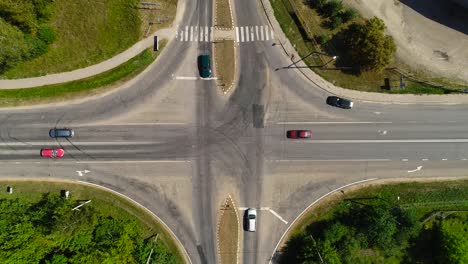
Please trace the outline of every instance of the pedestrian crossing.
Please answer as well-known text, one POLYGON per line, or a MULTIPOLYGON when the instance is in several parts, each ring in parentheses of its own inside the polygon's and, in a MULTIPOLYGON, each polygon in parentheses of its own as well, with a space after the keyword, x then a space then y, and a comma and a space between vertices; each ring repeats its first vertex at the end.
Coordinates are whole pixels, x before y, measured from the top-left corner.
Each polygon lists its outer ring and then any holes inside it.
MULTIPOLYGON (((241 43, 248 42, 261 41, 265 41, 274 40, 274 33, 272 29, 267 25, 259 25, 254 26, 245 26, 235 27, 234 30, 235 34, 231 37, 234 38, 236 42, 241 43)), ((176 32, 176 40, 183 42, 214 42, 214 34, 215 28, 206 26, 181 26, 176 32)), ((222 30, 224 35, 230 31, 222 30)))

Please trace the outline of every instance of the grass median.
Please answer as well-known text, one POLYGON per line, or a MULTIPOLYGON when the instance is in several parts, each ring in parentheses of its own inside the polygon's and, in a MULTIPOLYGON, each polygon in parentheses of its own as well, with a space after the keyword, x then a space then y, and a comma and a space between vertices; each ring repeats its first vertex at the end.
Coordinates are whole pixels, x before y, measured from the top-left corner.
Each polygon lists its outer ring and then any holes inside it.
MULTIPOLYGON (((444 78, 434 78, 428 73, 421 71, 413 72, 411 78, 404 78, 405 89, 400 89, 400 74, 393 70, 386 70, 382 72, 367 72, 360 75, 351 74, 334 67, 332 60, 329 63, 330 57, 322 56, 322 58, 308 55, 315 51, 328 50, 334 50, 335 54, 347 51, 342 51, 336 50, 338 46, 329 44, 323 47, 314 43, 316 38, 326 36, 330 37, 340 29, 332 30, 322 26, 326 21, 313 9, 307 6, 303 0, 270 0, 276 18, 286 36, 294 47, 301 58, 308 57, 303 61, 313 70, 322 77, 335 85, 349 89, 370 92, 393 93, 398 94, 402 93, 415 94, 438 94, 457 93, 466 85, 457 83, 444 78), (390 80, 391 90, 383 89, 386 77, 390 80), (439 86, 449 87, 454 89, 445 89, 439 86), (322 67, 326 63, 329 69, 322 67), (430 84, 435 83, 439 85, 430 84)), ((397 68, 405 72, 409 72, 412 70, 400 61, 397 60, 387 68, 397 68)), ((363 20, 359 16, 350 22, 363 20)))
POLYGON ((184 263, 184 259, 176 243, 166 229, 152 216, 143 209, 126 199, 105 190, 83 184, 78 184, 67 181, 49 181, 35 180, 31 181, 23 180, 1 180, 0 185, 2 190, 6 190, 7 186, 13 187, 13 193, 9 195, 6 191, 0 192, 0 199, 20 199, 30 203, 34 203, 41 199, 45 193, 59 193, 63 190, 68 190, 73 198, 78 201, 92 200, 87 206, 91 206, 95 209, 103 214, 116 219, 127 220, 137 220, 142 229, 142 236, 145 238, 150 238, 158 234, 158 241, 159 245, 165 247, 171 255, 167 260, 171 260, 170 263, 184 263))
POLYGON ((215 71, 218 78, 217 83, 221 88, 223 92, 227 92, 231 88, 233 84, 235 73, 235 55, 234 40, 216 40, 214 44, 215 64, 215 71))
MULTIPOLYGON (((339 253, 335 256, 342 260, 347 259, 354 255, 356 263, 365 259, 370 263, 431 263, 424 251, 438 244, 436 228, 441 225, 443 221, 451 219, 457 221, 468 217, 468 180, 444 181, 436 181, 432 182, 424 180, 420 182, 408 182, 384 184, 385 182, 371 184, 363 187, 353 187, 336 193, 317 204, 298 221, 289 232, 287 240, 283 249, 280 263, 289 263, 294 259, 298 264, 303 262, 296 259, 304 244, 312 245, 313 253, 312 259, 319 258, 317 251, 321 253, 324 258, 329 260, 330 255, 325 248, 331 247, 339 253)), ((465 228, 468 226, 465 220, 465 228)))
POLYGON ((60 84, 29 88, 16 89, 0 90, 0 106, 19 106, 48 103, 55 102, 93 95, 99 94, 109 90, 115 88, 139 74, 153 62, 162 51, 167 42, 162 40, 160 49, 157 53, 148 49, 121 65, 111 70, 85 79, 60 84))
POLYGON ((216 17, 216 27, 231 29, 233 28, 232 19, 230 5, 229 0, 217 0, 215 1, 216 11, 215 15, 216 17))
POLYGON ((218 245, 220 257, 220 264, 237 264, 238 253, 239 235, 239 223, 238 219, 237 210, 231 198, 228 198, 225 203, 220 213, 218 228, 217 232, 218 240, 218 245))

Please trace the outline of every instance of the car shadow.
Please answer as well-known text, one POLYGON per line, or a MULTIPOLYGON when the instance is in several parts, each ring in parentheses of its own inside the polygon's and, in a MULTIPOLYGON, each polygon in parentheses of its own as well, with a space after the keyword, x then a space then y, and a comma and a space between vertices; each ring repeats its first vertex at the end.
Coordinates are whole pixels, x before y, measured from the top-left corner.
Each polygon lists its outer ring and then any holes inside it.
POLYGON ((439 1, 441 0, 400 0, 400 2, 414 10, 422 15, 427 18, 446 26, 465 34, 468 34, 468 15, 467 17, 468 8, 467 1, 461 0, 439 1), (463 7, 460 3, 465 2, 466 7, 463 7))
POLYGON ((242 218, 243 220, 243 229, 244 231, 248 231, 248 215, 247 211, 249 210, 244 210, 244 213, 242 218))

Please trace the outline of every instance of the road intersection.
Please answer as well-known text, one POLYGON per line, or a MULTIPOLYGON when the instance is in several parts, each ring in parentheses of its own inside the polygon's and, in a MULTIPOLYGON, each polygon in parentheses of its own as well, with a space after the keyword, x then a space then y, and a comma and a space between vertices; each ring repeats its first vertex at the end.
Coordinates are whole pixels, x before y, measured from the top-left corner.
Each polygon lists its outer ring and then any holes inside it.
MULTIPOLYGON (((217 263, 215 238, 217 211, 229 193, 240 207, 265 208, 259 214, 257 233, 243 233, 240 259, 242 263, 268 263, 279 240, 296 217, 314 201, 327 193, 350 183, 372 179, 423 177, 463 177, 468 166, 467 105, 415 105, 381 104, 357 101, 355 109, 347 111, 325 105, 326 92, 318 88, 295 69, 274 71, 291 63, 290 58, 271 39, 238 46, 238 79, 231 93, 224 96, 213 80, 206 81, 178 79, 171 76, 197 76, 196 56, 212 52, 212 43, 172 41, 154 64, 128 85, 105 95, 79 102, 28 108, 0 110, 0 163, 2 167, 0 177, 45 178, 73 179, 101 185, 128 196, 158 215, 182 242, 192 263, 217 263), (58 160, 44 160, 39 157, 39 148, 59 145, 66 150, 65 158, 58 160), (51 127, 73 127, 76 134, 75 138, 51 140, 46 133, 51 127), (311 129, 314 137, 309 140, 287 140, 285 134, 288 129, 311 129)), ((181 25, 212 25, 213 1, 187 1, 181 25)), ((235 20, 251 25, 265 25, 267 21, 257 1, 237 1, 234 12, 235 20)))

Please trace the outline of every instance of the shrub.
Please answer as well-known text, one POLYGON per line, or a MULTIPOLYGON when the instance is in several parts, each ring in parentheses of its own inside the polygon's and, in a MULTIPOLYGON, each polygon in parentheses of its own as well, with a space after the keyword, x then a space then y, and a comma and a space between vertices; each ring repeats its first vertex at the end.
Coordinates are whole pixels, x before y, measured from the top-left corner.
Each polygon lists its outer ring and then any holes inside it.
POLYGON ((343 23, 349 22, 350 21, 356 17, 356 11, 353 9, 345 9, 340 13, 340 17, 341 17, 343 23))
POLYGON ((340 12, 344 8, 342 2, 338 0, 331 0, 333 1, 329 1, 323 6, 322 11, 322 15, 324 15, 326 17, 333 17, 337 16, 340 12))
POLYGON ((328 24, 329 28, 333 30, 334 30, 340 27, 343 23, 342 19, 340 18, 342 17, 336 16, 331 18, 330 19, 330 20, 328 24))
POLYGON ((317 42, 321 45, 323 45, 327 43, 331 38, 332 37, 328 34, 324 34, 316 36, 316 38, 315 38, 317 42))
POLYGON ((46 25, 43 25, 39 28, 38 33, 38 38, 47 44, 51 44, 56 38, 56 34, 53 28, 50 27, 46 25))

